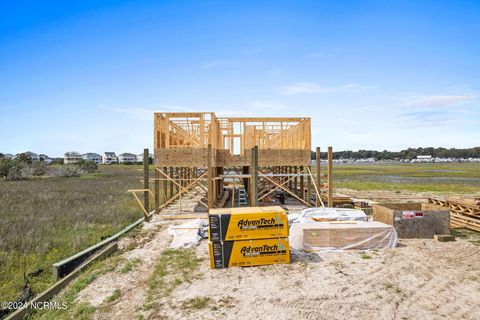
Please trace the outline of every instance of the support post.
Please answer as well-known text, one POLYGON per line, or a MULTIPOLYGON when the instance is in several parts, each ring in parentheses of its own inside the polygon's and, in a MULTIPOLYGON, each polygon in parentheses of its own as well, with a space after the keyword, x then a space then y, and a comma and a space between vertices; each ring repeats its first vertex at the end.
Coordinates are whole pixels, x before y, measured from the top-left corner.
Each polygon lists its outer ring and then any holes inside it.
POLYGON ((301 172, 300 181, 300 192, 299 194, 302 199, 304 199, 304 191, 305 193, 304 184, 304 167, 302 166, 300 166, 300 174, 301 172))
MULTIPOLYGON (((149 193, 149 150, 150 149, 146 148, 144 150, 144 156, 143 160, 144 168, 144 189, 148 191, 144 191, 144 207, 148 213, 149 211, 150 213, 150 209, 149 198, 150 196, 149 193)), ((150 217, 146 214, 145 215, 145 221, 149 221, 150 217)))
MULTIPOLYGON (((309 175, 308 177, 307 175, 307 192, 305 197, 305 201, 310 204, 311 204, 311 186, 312 182, 314 183, 309 175)), ((310 165, 308 165, 305 169, 304 174, 307 174, 310 167, 310 165)))
POLYGON ((212 152, 212 148, 211 144, 208 144, 208 157, 207 155, 208 161, 208 168, 207 166, 208 174, 207 173, 208 181, 208 209, 212 209, 214 206, 214 189, 213 180, 214 172, 213 174, 212 159, 213 157, 212 152))
POLYGON ((332 148, 330 145, 328 148, 328 207, 333 207, 333 155, 332 148))
MULTIPOLYGON (((169 183, 169 197, 167 198, 171 199, 174 195, 174 186, 173 181, 170 180, 169 183)), ((174 168, 172 167, 170 167, 169 175, 173 180, 174 176, 174 168)))
MULTIPOLYGON (((165 180, 163 180, 163 191, 164 199, 163 203, 165 203, 168 199, 168 194, 167 196, 168 188, 168 182, 165 178, 165 180)), ((168 174, 167 167, 164 167, 163 170, 164 173, 167 174, 168 174)))
POLYGON ((251 174, 251 199, 250 197, 251 202, 251 206, 258 206, 258 146, 256 146, 252 148, 251 174))
MULTIPOLYGON (((321 190, 321 186, 320 188, 321 182, 321 175, 320 156, 320 147, 317 147, 316 150, 316 184, 317 190, 321 190)), ((321 203, 321 200, 317 195, 316 200, 316 206, 319 207, 320 207, 321 203)))
POLYGON ((154 186, 154 204, 155 214, 159 214, 160 198, 160 173, 156 170, 154 170, 154 179, 155 177, 154 186))

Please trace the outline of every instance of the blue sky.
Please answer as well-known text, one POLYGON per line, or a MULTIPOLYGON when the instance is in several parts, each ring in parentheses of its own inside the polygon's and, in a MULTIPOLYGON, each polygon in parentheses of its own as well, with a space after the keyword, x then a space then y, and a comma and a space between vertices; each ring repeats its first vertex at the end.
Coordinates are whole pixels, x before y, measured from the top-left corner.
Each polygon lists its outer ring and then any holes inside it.
POLYGON ((153 146, 153 111, 213 111, 225 116, 311 116, 313 146, 332 145, 335 150, 356 149, 399 150, 403 148, 423 146, 468 147, 479 145, 480 131, 480 1, 122 1, 1 1, 0 5, 0 152, 15 153, 28 150, 58 156, 69 150, 102 152, 108 150, 140 153, 143 148, 153 146))

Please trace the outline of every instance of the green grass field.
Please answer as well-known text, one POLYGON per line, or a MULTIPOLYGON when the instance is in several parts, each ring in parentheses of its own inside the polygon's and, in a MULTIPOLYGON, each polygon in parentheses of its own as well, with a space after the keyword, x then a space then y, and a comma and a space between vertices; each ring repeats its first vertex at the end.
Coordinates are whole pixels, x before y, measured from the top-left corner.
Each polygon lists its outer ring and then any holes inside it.
POLYGON ((0 181, 0 301, 12 301, 18 297, 24 284, 23 272, 29 273, 41 269, 45 270, 40 276, 32 277, 30 283, 35 293, 39 293, 54 281, 50 268, 52 264, 98 242, 101 238, 112 234, 141 217, 142 213, 131 194, 127 194, 127 189, 142 187, 140 181, 143 176, 142 166, 100 166, 98 172, 75 178, 39 178, 21 181, 0 181))
POLYGON ((480 163, 446 164, 419 164, 368 164, 354 165, 344 164, 334 166, 334 187, 339 188, 345 188, 362 191, 373 190, 424 192, 444 194, 480 194, 480 163))

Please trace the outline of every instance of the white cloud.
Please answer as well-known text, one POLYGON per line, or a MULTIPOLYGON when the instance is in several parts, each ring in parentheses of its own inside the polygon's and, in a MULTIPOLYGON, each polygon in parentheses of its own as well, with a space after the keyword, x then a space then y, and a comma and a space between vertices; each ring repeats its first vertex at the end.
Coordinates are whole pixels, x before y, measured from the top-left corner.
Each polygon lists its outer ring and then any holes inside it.
POLYGON ((471 95, 425 95, 421 96, 415 96, 407 97, 403 105, 409 107, 431 108, 444 107, 449 107, 456 106, 463 103, 470 102, 475 100, 475 96, 471 95))
POLYGON ((329 87, 321 86, 315 83, 307 82, 301 82, 290 85, 281 87, 279 89, 280 94, 285 95, 310 94, 319 94, 335 92, 341 92, 356 93, 377 88, 379 86, 373 85, 362 85, 353 83, 335 87, 329 87))

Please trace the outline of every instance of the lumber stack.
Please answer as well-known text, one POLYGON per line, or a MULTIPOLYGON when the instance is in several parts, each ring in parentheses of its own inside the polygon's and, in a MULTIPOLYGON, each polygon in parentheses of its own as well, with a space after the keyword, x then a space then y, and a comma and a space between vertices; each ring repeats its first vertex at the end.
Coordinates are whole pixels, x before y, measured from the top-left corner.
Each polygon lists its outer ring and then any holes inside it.
MULTIPOLYGON (((348 204, 352 204, 353 201, 352 198, 347 195, 335 193, 332 197, 332 202, 333 206, 343 205, 348 204)), ((328 193, 323 190, 322 190, 321 194, 323 203, 327 203, 328 201, 328 193)))
POLYGON ((450 223, 452 228, 466 228, 475 231, 480 232, 480 200, 476 199, 448 198, 444 199, 440 198, 432 198, 427 199, 429 203, 444 207, 449 208, 450 212, 450 223))

